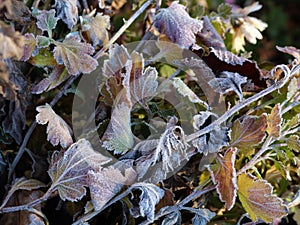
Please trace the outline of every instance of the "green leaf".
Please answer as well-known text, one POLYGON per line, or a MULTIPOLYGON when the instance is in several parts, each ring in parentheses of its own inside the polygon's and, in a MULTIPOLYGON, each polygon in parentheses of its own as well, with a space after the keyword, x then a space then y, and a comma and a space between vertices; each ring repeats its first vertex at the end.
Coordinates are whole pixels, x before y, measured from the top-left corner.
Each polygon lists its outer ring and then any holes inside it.
POLYGON ((91 56, 94 52, 94 48, 90 44, 86 43, 80 43, 80 36, 68 36, 62 43, 54 41, 56 46, 54 49, 54 57, 58 64, 64 64, 70 74, 74 75, 78 75, 80 73, 89 73, 95 70, 98 65, 98 61, 91 56))
POLYGON ((53 67, 57 65, 56 59, 55 61, 52 51, 51 53, 47 48, 42 48, 36 56, 32 57, 28 60, 28 62, 38 67, 53 67))
POLYGON ((225 18, 223 19, 227 19, 231 16, 232 12, 231 13, 232 9, 232 6, 229 5, 224 3, 222 3, 218 6, 217 10, 218 14, 218 16, 225 18))
POLYGON ((37 44, 36 45, 40 48, 45 48, 49 46, 51 42, 51 38, 50 38, 43 36, 37 35, 36 40, 37 44))
POLYGON ((287 143, 288 147, 298 153, 299 151, 300 153, 300 142, 299 138, 300 139, 298 135, 291 135, 288 139, 286 143, 287 143))
POLYGON ((288 206, 282 202, 284 201, 275 195, 272 195, 273 188, 271 184, 270 184, 265 180, 260 180, 253 176, 246 173, 242 173, 238 178, 238 195, 241 202, 244 208, 249 215, 253 222, 256 222, 259 218, 263 220, 268 223, 272 223, 274 219, 278 219, 282 217, 287 215, 288 211, 288 206))
POLYGON ((50 38, 52 38, 52 30, 55 29, 55 28, 57 24, 58 18, 55 17, 56 10, 52 9, 48 11, 46 10, 42 10, 38 11, 37 19, 38 19, 37 25, 39 29, 40 29, 43 31, 47 31, 50 38))

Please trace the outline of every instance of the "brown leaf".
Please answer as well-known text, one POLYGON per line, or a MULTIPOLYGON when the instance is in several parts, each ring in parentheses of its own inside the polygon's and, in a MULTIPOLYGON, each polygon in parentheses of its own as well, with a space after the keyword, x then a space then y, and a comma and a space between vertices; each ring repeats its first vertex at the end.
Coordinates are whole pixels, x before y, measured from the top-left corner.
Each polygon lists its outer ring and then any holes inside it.
POLYGON ((33 34, 31 33, 27 33, 24 35, 25 41, 24 50, 23 55, 21 59, 23 61, 27 61, 32 55, 32 54, 34 51, 36 47, 36 40, 33 34))
POLYGON ((8 7, 6 12, 4 14, 7 20, 13 21, 16 23, 14 24, 23 25, 27 24, 31 22, 30 18, 31 14, 31 12, 24 2, 23 1, 15 0, 11 0, 11 2, 8 10, 8 7))
POLYGON ((277 138, 280 137, 281 129, 282 120, 281 109, 280 103, 277 103, 274 108, 273 107, 271 112, 267 117, 267 130, 266 128, 267 133, 271 136, 273 136, 277 138))
POLYGON ((238 176, 238 195, 241 202, 244 208, 249 215, 253 222, 256 222, 259 218, 263 220, 267 223, 271 223, 274 219, 278 219, 282 217, 287 215, 288 211, 288 207, 284 204, 282 199, 272 194, 273 189, 272 185, 265 180, 260 180, 253 176, 247 173, 244 173, 238 176))
POLYGON ((261 143, 265 137, 265 133, 267 126, 267 116, 264 114, 259 117, 251 116, 245 116, 242 121, 240 120, 236 120, 233 124, 231 135, 231 139, 230 143, 232 147, 236 147, 240 150, 246 150, 244 151, 250 150, 255 146, 261 143))
POLYGON ((18 61, 23 55, 23 49, 25 44, 24 41, 24 36, 22 36, 20 32, 16 31, 13 30, 11 26, 6 25, 4 22, 0 21, 0 58, 3 59, 12 58, 16 58, 18 61))
POLYGON ((44 125, 48 123, 47 130, 47 139, 51 144, 55 146, 59 144, 64 148, 65 148, 72 144, 73 143, 72 136, 72 130, 64 120, 54 112, 50 105, 46 103, 47 104, 43 106, 39 106, 35 109, 39 112, 36 116, 36 120, 38 124, 40 124, 44 125))
POLYGON ((52 156, 51 161, 49 168, 48 173, 52 181, 51 190, 58 190, 59 195, 62 200, 77 201, 83 197, 86 193, 85 187, 88 187, 87 175, 89 171, 98 169, 102 165, 110 161, 111 159, 94 150, 91 145, 88 141, 84 139, 80 139, 76 143, 72 144, 66 151, 57 152, 59 151, 54 152, 52 156))
POLYGON ((234 167, 237 149, 235 148, 230 148, 225 152, 224 157, 221 156, 217 157, 218 161, 218 163, 216 167, 210 166, 208 166, 209 171, 210 171, 213 183, 216 184, 216 189, 219 195, 220 200, 225 203, 226 208, 229 210, 234 206, 236 198, 237 190, 237 180, 235 167, 234 167))

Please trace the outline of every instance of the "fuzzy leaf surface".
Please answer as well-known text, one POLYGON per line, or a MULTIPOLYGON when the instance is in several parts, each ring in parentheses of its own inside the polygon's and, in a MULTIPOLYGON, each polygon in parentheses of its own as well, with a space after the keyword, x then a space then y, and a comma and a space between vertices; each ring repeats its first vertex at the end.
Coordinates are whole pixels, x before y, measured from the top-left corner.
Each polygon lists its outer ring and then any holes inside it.
POLYGON ((216 188, 217 192, 219 195, 220 200, 225 203, 226 208, 229 210, 234 206, 237 192, 237 186, 236 171, 234 166, 235 162, 236 155, 237 149, 235 148, 230 148, 225 152, 224 156, 219 156, 217 157, 218 161, 217 166, 213 168, 209 166, 208 168, 211 174, 212 180, 215 185, 216 183, 216 188))
POLYGON ((78 9, 76 3, 77 5, 77 0, 55 0, 55 6, 57 13, 57 17, 61 19, 67 25, 69 29, 72 29, 74 25, 76 25, 78 18, 78 9))
POLYGON ((98 63, 96 59, 95 59, 90 55, 94 53, 94 48, 89 44, 80 42, 80 36, 69 36, 62 42, 55 42, 56 46, 54 49, 54 57, 58 64, 64 64, 70 74, 74 75, 78 75, 80 73, 89 73, 96 69, 98 63))
POLYGON ((272 185, 265 180, 260 180, 253 176, 246 173, 244 173, 238 176, 238 195, 241 202, 244 208, 249 215, 253 222, 257 221, 259 218, 263 220, 267 223, 271 223, 274 219, 283 217, 283 216, 287 215, 288 211, 288 207, 284 204, 282 199, 272 194, 273 189, 272 185))
POLYGON ((52 30, 56 27, 58 19, 58 18, 55 17, 56 10, 52 9, 48 11, 46 10, 40 10, 37 17, 38 21, 37 24, 38 28, 42 30, 43 31, 47 31, 49 36, 51 36, 52 30))
POLYGON ((51 158, 51 162, 49 168, 48 173, 52 181, 51 189, 58 191, 59 195, 62 200, 76 201, 81 199, 86 193, 86 187, 88 186, 87 175, 90 170, 93 170, 110 161, 111 159, 94 150, 91 145, 88 141, 84 139, 80 139, 75 143, 70 146, 65 152, 61 152, 55 151, 51 158))
POLYGON ((280 137, 281 129, 282 120, 281 109, 280 103, 277 103, 274 108, 273 107, 271 112, 267 117, 267 128, 266 130, 268 134, 277 138, 280 137))
POLYGON ((188 48, 196 42, 195 35, 196 33, 200 32, 203 26, 202 21, 195 19, 191 18, 187 12, 185 11, 185 7, 177 2, 173 2, 168 8, 164 9, 160 9, 159 13, 155 16, 154 21, 154 26, 158 29, 160 33, 164 34, 173 42, 184 48, 188 48))
POLYGON ((48 123, 47 130, 47 139, 51 144, 55 146, 59 144, 64 148, 65 148, 72 144, 73 143, 72 136, 72 130, 64 120, 54 112, 50 105, 46 103, 47 104, 43 106, 39 106, 35 109, 39 112, 36 116, 36 120, 38 124, 44 125, 48 123))

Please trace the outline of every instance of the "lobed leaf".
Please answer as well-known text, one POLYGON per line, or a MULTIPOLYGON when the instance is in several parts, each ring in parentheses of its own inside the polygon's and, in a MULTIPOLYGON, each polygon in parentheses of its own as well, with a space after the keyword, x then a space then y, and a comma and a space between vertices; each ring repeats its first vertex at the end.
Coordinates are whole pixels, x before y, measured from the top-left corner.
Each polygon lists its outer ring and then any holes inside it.
POLYGON ((39 10, 38 13, 37 17, 38 21, 37 23, 37 27, 43 31, 47 31, 50 38, 51 38, 52 34, 52 30, 55 29, 55 28, 57 24, 58 18, 55 17, 55 15, 56 11, 53 9, 49 10, 39 10))
POLYGON ((279 138, 281 133, 281 126, 282 122, 281 107, 279 102, 278 104, 276 104, 274 108, 273 107, 271 112, 267 117, 267 128, 266 130, 269 135, 274 137, 279 138))
POLYGON ((64 120, 54 112, 50 105, 46 103, 47 104, 43 106, 39 106, 35 109, 39 112, 36 116, 36 120, 38 124, 44 125, 48 123, 47 130, 47 139, 51 144, 55 146, 59 144, 64 148, 65 148, 72 144, 73 143, 72 136, 72 130, 64 120))
POLYGON ((216 184, 216 189, 220 199, 223 202, 225 202, 225 205, 228 210, 232 209, 235 203, 237 191, 237 184, 236 171, 234 166, 236 157, 237 149, 235 148, 229 148, 225 153, 223 157, 221 155, 217 157, 218 161, 217 165, 213 167, 212 166, 208 166, 208 168, 210 172, 213 183, 216 184))
POLYGON ((238 195, 241 202, 244 208, 249 215, 253 222, 255 222, 259 219, 261 219, 268 223, 272 223, 274 219, 278 219, 282 217, 287 215, 288 209, 287 205, 282 202, 284 201, 275 195, 272 195, 273 187, 265 180, 260 180, 253 176, 247 173, 244 173, 238 176, 238 195))
POLYGON ((66 151, 60 151, 62 152, 55 151, 51 158, 51 162, 49 168, 48 173, 52 181, 51 190, 57 190, 61 199, 63 200, 76 201, 81 199, 86 193, 86 188, 89 184, 87 178, 89 171, 94 170, 98 168, 102 165, 110 161, 111 159, 94 150, 91 145, 88 141, 84 139, 80 139, 69 147, 66 151))
POLYGON ((173 42, 184 48, 188 48, 196 42, 195 34, 201 31, 203 26, 202 21, 195 19, 191 18, 185 10, 184 6, 175 1, 171 3, 169 7, 165 9, 160 9, 159 13, 155 16, 154 21, 154 26, 158 29, 160 33, 164 34, 173 42))
POLYGON ((293 150, 298 153, 299 151, 300 153, 300 139, 298 135, 292 135, 289 137, 288 138, 286 142, 289 148, 293 150))
POLYGON ((233 124, 231 135, 231 139, 230 144, 232 147, 236 147, 240 150, 250 150, 255 146, 261 143, 265 137, 265 132, 267 128, 267 117, 264 113, 260 117, 250 116, 245 116, 242 121, 240 120, 236 120, 233 124))
POLYGON ((78 75, 80 73, 89 73, 96 69, 98 65, 98 61, 91 56, 94 52, 94 48, 90 44, 86 43, 80 43, 80 36, 67 36, 63 42, 55 42, 56 46, 54 49, 54 57, 58 64, 64 64, 70 74, 74 75, 78 75))

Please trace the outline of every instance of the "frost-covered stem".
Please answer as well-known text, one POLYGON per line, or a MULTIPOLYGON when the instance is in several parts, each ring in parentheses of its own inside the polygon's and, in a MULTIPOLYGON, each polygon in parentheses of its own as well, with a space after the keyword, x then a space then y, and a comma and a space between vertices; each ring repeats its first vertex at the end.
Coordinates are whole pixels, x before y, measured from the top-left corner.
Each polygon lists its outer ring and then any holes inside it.
POLYGON ((299 105, 300 105, 300 101, 296 101, 290 104, 285 108, 282 110, 282 116, 284 114, 293 108, 299 105))
POLYGON ((125 22, 122 27, 118 30, 105 46, 95 55, 96 60, 97 59, 112 45, 125 31, 137 18, 139 16, 148 8, 153 1, 154 0, 149 0, 143 4, 130 18, 129 20, 125 21, 125 22))
POLYGON ((186 137, 186 141, 189 142, 211 131, 216 127, 220 125, 236 113, 243 108, 265 96, 283 87, 289 80, 290 76, 286 75, 283 79, 277 82, 271 86, 252 96, 242 101, 238 104, 234 106, 212 123, 204 128, 194 133, 189 135, 186 137))
MULTIPOLYGON (((17 154, 9 169, 8 178, 8 183, 12 182, 11 181, 12 175, 17 165, 24 153, 26 149, 27 144, 37 124, 35 120, 34 120, 30 126, 25 136, 17 154)), ((78 77, 76 76, 72 76, 67 82, 64 86, 59 92, 53 99, 49 104, 51 107, 55 105, 63 95, 65 92, 69 87, 75 80, 78 77)))
MULTIPOLYGON (((173 206, 166 206, 168 207, 167 209, 163 208, 157 213, 156 214, 154 218, 154 221, 177 210, 180 210, 185 208, 184 205, 188 203, 194 199, 199 197, 204 194, 216 188, 214 187, 216 186, 210 186, 203 189, 195 191, 189 195, 180 202, 177 204, 173 206)), ((139 224, 142 225, 148 225, 154 223, 150 221, 145 221, 139 224)))
POLYGON ((237 172, 237 176, 245 172, 253 166, 259 161, 261 161, 257 159, 265 152, 265 151, 269 149, 269 146, 273 140, 273 136, 268 136, 260 150, 256 153, 252 159, 238 171, 237 172))

